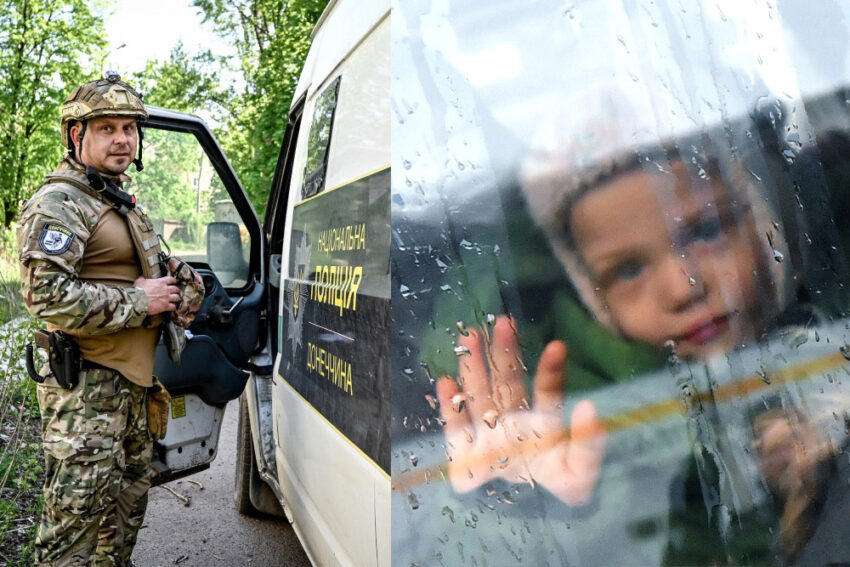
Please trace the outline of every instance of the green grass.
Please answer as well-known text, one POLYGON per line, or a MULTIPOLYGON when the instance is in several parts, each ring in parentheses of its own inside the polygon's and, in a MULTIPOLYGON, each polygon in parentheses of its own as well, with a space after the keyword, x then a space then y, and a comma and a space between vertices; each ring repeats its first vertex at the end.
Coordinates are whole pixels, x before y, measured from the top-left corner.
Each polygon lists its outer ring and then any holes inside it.
POLYGON ((6 562, 9 566, 31 565, 34 539, 42 507, 41 489, 43 473, 43 458, 38 427, 40 417, 37 403, 35 383, 27 377, 24 368, 25 347, 37 325, 25 310, 21 297, 14 227, 0 231, 0 348, 4 353, 0 367, 0 495, 0 563, 6 562))

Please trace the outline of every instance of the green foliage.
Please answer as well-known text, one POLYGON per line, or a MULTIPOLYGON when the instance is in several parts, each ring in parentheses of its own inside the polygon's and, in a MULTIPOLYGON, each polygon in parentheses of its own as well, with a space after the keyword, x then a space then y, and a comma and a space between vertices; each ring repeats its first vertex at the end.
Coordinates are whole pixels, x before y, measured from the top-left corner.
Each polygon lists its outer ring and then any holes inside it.
POLYGON ((205 22, 210 22, 221 36, 233 42, 240 56, 245 85, 243 92, 233 99, 230 118, 218 136, 256 210, 263 215, 286 124, 288 112, 300 72, 310 45, 310 33, 326 5, 327 0, 297 0, 286 2, 275 0, 240 0, 235 2, 220 0, 194 0, 193 5, 201 9, 205 16, 205 22))
POLYGON ((219 179, 213 173, 213 167, 193 136, 189 134, 162 130, 149 130, 146 139, 145 161, 146 166, 142 172, 133 173, 133 182, 127 189, 137 196, 138 201, 153 221, 156 228, 168 238, 170 247, 175 251, 175 241, 179 239, 191 243, 189 250, 197 250, 202 247, 205 225, 213 220, 215 201, 219 196, 219 187, 212 182, 219 179), (182 224, 182 228, 171 234, 165 229, 164 222, 182 224))
MULTIPOLYGON (((3 276, 0 286, 0 312, 3 324, 0 328, 0 344, 6 354, 0 367, 0 492, 4 493, 0 505, 0 543, 5 551, 10 547, 18 552, 9 565, 29 565, 42 506, 41 487, 43 480, 43 459, 39 436, 39 415, 35 382, 28 379, 23 369, 25 348, 37 324, 24 310, 21 304, 19 282, 4 279, 16 262, 17 253, 11 255, 4 249, 0 253, 0 272, 3 276)), ((4 247, 9 238, 7 230, 3 237, 4 247)))
POLYGON ((221 86, 220 69, 228 64, 223 57, 215 57, 209 49, 189 57, 181 41, 172 50, 167 61, 148 61, 144 72, 138 75, 133 75, 130 80, 143 93, 146 104, 153 105, 174 110, 193 113, 203 108, 218 116, 225 112, 233 96, 232 89, 221 86))
POLYGON ((28 316, 20 291, 20 281, 16 235, 17 223, 12 223, 8 228, 0 229, 0 324, 4 324, 14 319, 28 316))
POLYGON ((41 486, 43 479, 43 460, 38 430, 39 411, 35 383, 27 378, 24 369, 25 346, 38 324, 27 313, 21 297, 15 234, 16 228, 14 224, 10 227, 0 230, 0 344, 5 355, 0 363, 0 491, 4 495, 0 502, 0 549, 18 548, 9 565, 31 565, 35 534, 42 508, 41 486))
POLYGON ((144 171, 134 175, 134 191, 150 215, 157 218, 186 220, 185 215, 196 208, 196 192, 189 174, 198 169, 199 154, 197 141, 193 137, 179 133, 156 130, 150 132, 146 140, 146 150, 150 167, 146 167, 144 171))
POLYGON ((39 186, 45 174, 56 164, 62 153, 58 126, 61 104, 73 88, 91 78, 90 66, 104 50, 105 40, 101 2, 78 0, 59 0, 48 2, 37 0, 0 0, 0 163, 5 164, 0 170, 0 220, 5 228, 17 217, 21 202, 39 186))
MULTIPOLYGON (((214 56, 209 50, 191 56, 181 43, 174 47, 167 61, 149 61, 143 73, 126 78, 144 93, 147 104, 190 112, 206 111, 223 126, 216 132, 258 212, 263 212, 286 124, 286 118, 300 71, 310 45, 310 33, 325 6, 327 0, 297 0, 283 3, 277 0, 194 0, 193 5, 202 10, 206 22, 237 48, 241 73, 240 92, 222 84, 222 71, 227 69, 228 61, 214 56)), ((0 220, 5 228, 17 218, 22 200, 33 192, 62 155, 58 123, 60 106, 73 87, 93 78, 106 53, 103 12, 109 0, 0 0, 0 163, 6 164, 0 171, 0 220)))

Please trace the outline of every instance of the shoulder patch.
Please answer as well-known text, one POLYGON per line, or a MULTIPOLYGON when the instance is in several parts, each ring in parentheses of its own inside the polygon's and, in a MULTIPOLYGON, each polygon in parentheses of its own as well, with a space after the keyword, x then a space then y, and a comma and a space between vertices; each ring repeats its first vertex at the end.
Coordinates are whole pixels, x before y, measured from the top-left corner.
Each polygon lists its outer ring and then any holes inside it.
POLYGON ((68 250, 75 236, 73 232, 65 226, 54 223, 45 224, 39 240, 39 244, 42 250, 48 254, 55 255, 60 254, 68 250))

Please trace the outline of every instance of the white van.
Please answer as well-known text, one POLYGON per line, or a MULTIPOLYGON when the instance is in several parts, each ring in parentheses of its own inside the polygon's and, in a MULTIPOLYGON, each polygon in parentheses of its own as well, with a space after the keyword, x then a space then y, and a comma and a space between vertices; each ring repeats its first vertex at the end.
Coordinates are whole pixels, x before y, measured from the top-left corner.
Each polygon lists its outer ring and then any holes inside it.
POLYGON ((389 348, 390 320, 390 2, 331 2, 315 27, 312 44, 289 113, 286 130, 262 225, 228 163, 204 122, 194 116, 153 108, 145 125, 145 158, 150 166, 135 176, 133 189, 151 217, 160 221, 173 252, 191 261, 203 276, 208 295, 192 327, 181 365, 174 368, 164 351, 158 351, 156 373, 173 396, 168 434, 156 447, 159 483, 204 469, 214 459, 225 403, 240 396, 236 506, 244 513, 286 514, 314 565, 390 565, 390 399, 389 348), (181 205, 192 209, 191 221, 173 219, 181 205))

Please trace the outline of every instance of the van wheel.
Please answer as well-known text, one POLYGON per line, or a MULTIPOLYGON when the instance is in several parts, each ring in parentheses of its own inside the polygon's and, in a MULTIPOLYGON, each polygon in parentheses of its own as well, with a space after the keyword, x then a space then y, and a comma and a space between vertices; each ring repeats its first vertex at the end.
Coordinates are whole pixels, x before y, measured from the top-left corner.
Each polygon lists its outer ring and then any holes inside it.
POLYGON ((254 453, 246 398, 243 394, 239 399, 238 431, 236 447, 235 506, 239 513, 250 516, 265 516, 283 517, 284 513, 276 497, 269 486, 261 479, 257 467, 254 453))

